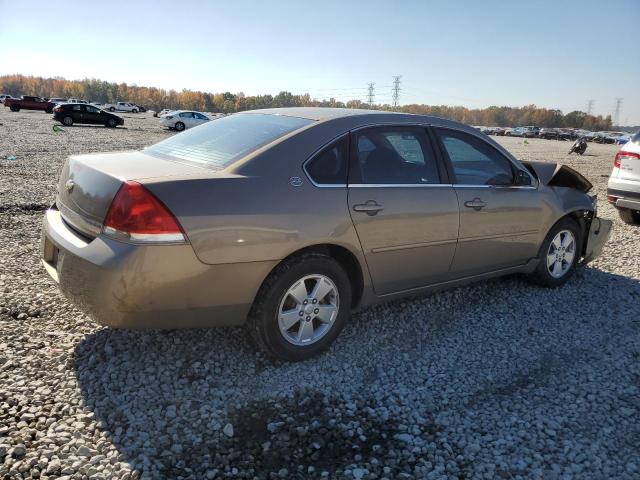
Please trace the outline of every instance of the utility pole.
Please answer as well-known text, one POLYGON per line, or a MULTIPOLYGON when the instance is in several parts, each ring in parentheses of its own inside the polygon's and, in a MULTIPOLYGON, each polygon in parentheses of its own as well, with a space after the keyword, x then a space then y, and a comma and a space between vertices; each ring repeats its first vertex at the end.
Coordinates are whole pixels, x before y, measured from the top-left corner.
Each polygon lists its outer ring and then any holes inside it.
POLYGON ((588 100, 587 113, 589 115, 593 114, 592 113, 595 100, 594 99, 590 99, 588 100))
POLYGON ((619 121, 620 113, 622 108, 622 104, 623 98, 616 98, 616 102, 614 116, 614 125, 619 125, 619 121))
POLYGON ((393 78, 392 103, 394 108, 397 108, 399 105, 400 83, 401 76, 393 76, 393 78))
POLYGON ((375 83, 371 82, 372 83, 368 83, 368 103, 370 107, 372 107, 374 102, 375 92, 374 94, 374 89, 375 83))

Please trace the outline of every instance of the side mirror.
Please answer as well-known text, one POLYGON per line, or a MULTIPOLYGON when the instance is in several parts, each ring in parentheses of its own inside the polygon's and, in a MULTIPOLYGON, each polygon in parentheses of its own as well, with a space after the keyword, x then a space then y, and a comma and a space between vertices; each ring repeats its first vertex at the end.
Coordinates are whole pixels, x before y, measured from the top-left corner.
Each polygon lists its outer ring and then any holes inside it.
POLYGON ((532 180, 531 175, 526 172, 522 170, 518 170, 517 174, 516 175, 516 185, 519 186, 531 186, 532 184, 532 180))

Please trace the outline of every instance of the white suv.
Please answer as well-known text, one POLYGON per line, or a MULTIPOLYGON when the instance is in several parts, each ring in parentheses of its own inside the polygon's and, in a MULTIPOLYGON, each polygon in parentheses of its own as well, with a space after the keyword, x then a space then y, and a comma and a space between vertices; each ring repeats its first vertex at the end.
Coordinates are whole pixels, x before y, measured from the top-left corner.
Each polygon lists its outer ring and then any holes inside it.
POLYGON ((109 110, 110 112, 119 111, 135 113, 139 113, 139 108, 137 105, 127 102, 118 102, 114 104, 105 104, 102 108, 105 110, 109 110))
POLYGON ((614 167, 609 179, 607 191, 607 199, 618 209, 621 219, 626 223, 636 225, 640 225, 640 130, 617 152, 614 161, 614 167))

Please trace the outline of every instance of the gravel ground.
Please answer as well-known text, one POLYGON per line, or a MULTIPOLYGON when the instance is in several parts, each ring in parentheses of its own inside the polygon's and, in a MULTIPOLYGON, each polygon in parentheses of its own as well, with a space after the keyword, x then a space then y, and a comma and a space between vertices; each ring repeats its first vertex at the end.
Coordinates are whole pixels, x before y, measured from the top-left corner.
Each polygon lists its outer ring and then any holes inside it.
POLYGON ((562 289, 548 290, 531 286, 516 276, 412 300, 392 303, 358 312, 326 355, 299 364, 274 364, 254 352, 241 329, 161 332, 116 331, 97 326, 65 300, 39 264, 38 249, 42 212, 53 200, 59 171, 67 154, 138 148, 169 136, 149 114, 126 115, 126 128, 72 127, 54 134, 50 116, 37 112, 12 113, 0 107, 0 478, 521 478, 640 478, 640 229, 623 224, 604 199, 607 180, 616 146, 590 145, 585 157, 567 156, 568 142, 499 138, 500 142, 521 158, 564 162, 582 172, 593 182, 601 200, 600 215, 615 221, 613 234, 600 259, 583 269, 562 289))

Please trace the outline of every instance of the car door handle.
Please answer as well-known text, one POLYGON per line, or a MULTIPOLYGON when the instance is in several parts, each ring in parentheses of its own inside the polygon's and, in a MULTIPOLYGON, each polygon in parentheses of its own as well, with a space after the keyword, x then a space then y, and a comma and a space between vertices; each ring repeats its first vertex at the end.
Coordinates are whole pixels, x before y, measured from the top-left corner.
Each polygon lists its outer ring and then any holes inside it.
POLYGON ((372 200, 370 200, 363 204, 356 204, 353 206, 353 210, 359 212, 364 212, 368 214, 366 215, 372 216, 383 210, 383 207, 372 200))
POLYGON ((485 207, 486 203, 482 201, 482 200, 478 198, 474 198, 473 200, 464 202, 465 207, 469 208, 473 208, 474 210, 478 211, 485 207))

